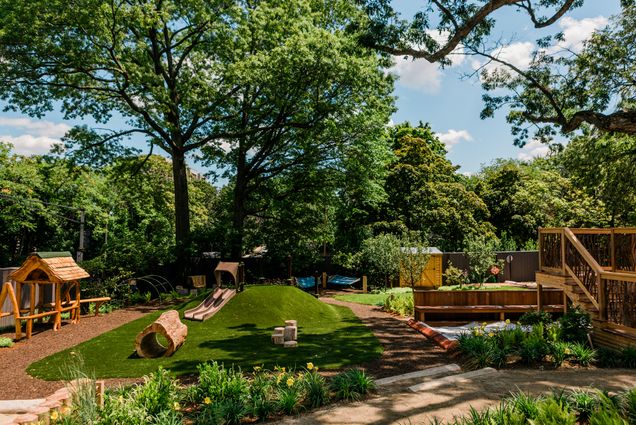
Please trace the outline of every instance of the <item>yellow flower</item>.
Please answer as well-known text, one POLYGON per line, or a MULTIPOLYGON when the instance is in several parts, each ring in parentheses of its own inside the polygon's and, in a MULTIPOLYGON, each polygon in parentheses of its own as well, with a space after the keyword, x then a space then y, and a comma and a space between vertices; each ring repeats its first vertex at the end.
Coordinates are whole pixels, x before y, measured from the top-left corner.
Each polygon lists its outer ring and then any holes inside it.
POLYGON ((62 414, 65 415, 70 413, 71 411, 70 407, 66 406, 65 405, 62 409, 62 414))
POLYGON ((288 387, 291 387, 294 383, 294 379, 290 377, 290 378, 287 379, 286 383, 288 387))
POLYGON ((315 372, 318 372, 319 368, 317 367, 314 368, 315 372))
POLYGON ((261 366, 255 366, 254 369, 255 372, 261 371, 262 367, 261 369, 261 366))
POLYGON ((303 373, 299 373, 298 375, 298 379, 301 380, 304 378, 304 374, 303 373))
POLYGON ((483 327, 486 327, 487 325, 486 321, 485 323, 484 321, 482 324, 483 327))
POLYGON ((54 421, 56 421, 58 419, 59 415, 57 410, 53 410, 50 415, 50 419, 54 421))
POLYGON ((207 405, 211 404, 212 401, 211 400, 209 397, 205 397, 203 403, 207 405))
POLYGON ((118 398, 118 402, 121 403, 123 403, 124 399, 124 398, 121 394, 118 398))
POLYGON ((312 370, 314 367, 314 366, 312 362, 308 362, 306 367, 308 370, 312 370))
POLYGON ((491 333, 488 333, 489 338, 490 337, 494 337, 495 334, 493 332, 489 332, 491 333))
POLYGON ((179 403, 178 402, 174 402, 173 406, 174 410, 178 411, 181 408, 179 403))
POLYGON ((508 324, 512 323, 511 322, 510 319, 506 319, 505 323, 508 324))
POLYGON ((282 374, 278 375, 276 382, 277 384, 281 384, 280 383, 282 379, 282 374))
POLYGON ((286 368, 284 367, 282 367, 281 370, 284 374, 286 372, 286 368))

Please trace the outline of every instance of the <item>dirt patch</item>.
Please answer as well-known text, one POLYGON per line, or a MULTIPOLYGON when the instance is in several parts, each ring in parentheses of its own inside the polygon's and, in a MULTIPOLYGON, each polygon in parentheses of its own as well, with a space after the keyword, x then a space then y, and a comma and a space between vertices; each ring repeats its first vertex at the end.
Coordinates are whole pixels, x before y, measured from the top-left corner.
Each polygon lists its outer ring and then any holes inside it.
POLYGON ((454 362, 446 351, 433 344, 425 337, 407 325, 407 319, 384 312, 380 307, 340 301, 330 298, 324 297, 320 300, 331 304, 349 307, 365 324, 371 328, 383 347, 384 351, 381 358, 372 362, 362 365, 373 377, 380 378, 420 370, 454 362))
MULTIPOLYGON (((26 372, 26 368, 32 363, 55 353, 74 346, 143 316, 164 307, 154 306, 136 306, 114 311, 106 315, 82 317, 78 324, 65 323, 59 331, 54 332, 49 324, 34 327, 34 335, 30 340, 23 339, 10 348, 0 349, 0 369, 2 373, 0 379, 0 399, 28 399, 45 397, 63 386, 63 381, 46 381, 32 377, 26 372)), ((140 379, 111 379, 106 381, 109 386, 136 382, 140 379)), ((11 332, 0 335, 13 338, 15 334, 11 332)), ((131 347, 135 343, 131 340, 131 347)))

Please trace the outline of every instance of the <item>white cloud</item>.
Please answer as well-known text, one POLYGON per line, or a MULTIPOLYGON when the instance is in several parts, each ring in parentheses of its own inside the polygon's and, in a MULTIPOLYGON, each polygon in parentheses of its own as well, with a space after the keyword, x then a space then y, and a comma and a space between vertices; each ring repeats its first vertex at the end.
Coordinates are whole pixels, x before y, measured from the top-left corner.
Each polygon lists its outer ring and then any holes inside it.
POLYGON ((389 69, 389 72, 399 77, 399 84, 405 87, 428 94, 433 94, 438 92, 441 86, 442 73, 437 64, 433 64, 423 59, 413 59, 409 57, 398 57, 394 57, 395 65, 389 69))
POLYGON ((61 138, 71 128, 67 124, 61 123, 56 123, 45 120, 33 120, 29 118, 22 117, 16 118, 0 117, 0 127, 4 127, 0 130, 0 141, 4 142, 8 142, 13 145, 15 153, 23 155, 30 155, 43 154, 48 152, 54 143, 59 143, 61 138))
POLYGON ((446 147, 449 150, 455 145, 462 141, 469 141, 473 140, 472 135, 466 130, 457 130, 451 129, 443 133, 437 133, 437 135, 440 140, 446 147))
POLYGON ((52 138, 44 136, 36 136, 28 134, 18 136, 0 135, 0 142, 7 142, 13 145, 13 150, 16 154, 25 155, 36 155, 48 153, 54 143, 60 143, 60 139, 52 138))
POLYGON ((12 118, 0 117, 0 127, 10 127, 21 130, 25 130, 30 134, 37 136, 56 137, 61 138, 71 127, 63 123, 55 123, 50 121, 42 120, 35 121, 28 118, 12 118))
POLYGON ((559 42, 554 46, 548 49, 548 53, 554 53, 563 50, 571 50, 578 53, 582 48, 585 40, 589 39, 595 31, 603 28, 608 24, 608 20, 606 17, 600 16, 592 18, 586 18, 579 20, 566 16, 559 21, 559 25, 563 32, 564 40, 559 42))
POLYGON ((527 143, 520 151, 517 155, 517 158, 521 160, 528 161, 538 157, 543 157, 547 156, 550 151, 550 149, 548 145, 541 142, 541 141, 534 139, 527 143))
MULTIPOLYGON (((516 42, 508 45, 499 47, 490 53, 490 55, 503 61, 511 64, 522 70, 527 69, 532 61, 532 55, 535 45, 531 42, 516 42)), ((473 60, 471 64, 474 70, 484 66, 484 69, 490 72, 495 71, 507 71, 506 67, 496 62, 484 62, 476 60, 473 60)))

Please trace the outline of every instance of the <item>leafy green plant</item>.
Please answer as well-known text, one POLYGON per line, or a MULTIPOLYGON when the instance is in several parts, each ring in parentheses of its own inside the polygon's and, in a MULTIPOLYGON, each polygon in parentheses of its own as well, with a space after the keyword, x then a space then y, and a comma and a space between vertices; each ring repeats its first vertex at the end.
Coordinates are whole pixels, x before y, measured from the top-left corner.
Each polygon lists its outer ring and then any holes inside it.
POLYGON ((620 355, 621 362, 624 367, 632 368, 636 368, 636 347, 632 346, 627 346, 622 349, 620 355))
POLYGON ((466 252, 469 262, 471 281, 476 282, 481 284, 490 278, 496 278, 495 274, 491 273, 494 267, 498 268, 497 275, 503 270, 503 261, 497 261, 495 253, 500 242, 495 238, 491 238, 481 235, 478 236, 474 235, 466 239, 466 252))
POLYGON ((537 403, 537 414, 533 419, 529 419, 528 422, 532 425, 575 425, 577 422, 577 418, 575 414, 569 410, 568 406, 551 396, 542 400, 537 403))
POLYGON ((331 388, 334 392, 337 399, 344 400, 358 400, 371 391, 375 389, 375 384, 371 378, 363 371, 358 369, 351 369, 338 374, 331 380, 331 388))
POLYGON ((413 295, 409 293, 400 294, 390 293, 384 303, 384 310, 393 313, 398 314, 402 316, 412 316, 414 309, 414 302, 413 295))
POLYGON ((555 367, 560 367, 568 357, 570 353, 570 347, 568 343, 560 341, 556 341, 558 342, 553 342, 549 344, 549 352, 553 363, 555 367))
POLYGON ((443 281, 445 285, 450 285, 462 287, 466 283, 467 276, 467 272, 455 266, 449 261, 443 274, 443 281))
POLYGON ((262 420, 266 420, 269 416, 275 412, 276 404, 266 395, 260 394, 252 397, 251 396, 249 413, 256 418, 262 420))
POLYGON ((247 407, 242 400, 229 398, 222 401, 218 403, 219 414, 223 419, 223 423, 229 425, 239 425, 248 412, 247 407))
POLYGON ((532 332, 523 340, 520 347, 519 354, 523 361, 527 363, 541 362, 547 353, 548 353, 549 349, 548 345, 544 338, 538 332, 532 332))
POLYGON ((569 347, 571 354, 572 360, 577 362, 582 366, 588 366, 592 363, 596 361, 597 356, 597 352, 595 350, 583 343, 575 342, 577 343, 570 343, 569 347))
POLYGON ((200 400, 208 397, 218 402, 229 400, 236 400, 243 401, 249 396, 249 384, 247 380, 243 375, 240 369, 236 370, 233 367, 229 369, 225 368, 222 364, 213 361, 198 365, 199 375, 199 380, 197 385, 200 400))
POLYGON ((629 421, 631 425, 636 424, 636 388, 632 388, 632 389, 628 391, 623 395, 622 406, 626 417, 629 421))
POLYGON ((591 316, 585 311, 579 308, 570 308, 559 320, 562 329, 564 340, 571 342, 579 342, 584 343, 588 341, 588 334, 592 327, 591 316))
POLYGON ((9 348, 13 346, 14 344, 12 339, 7 337, 0 337, 0 348, 9 348))
POLYGON ((543 310, 534 310, 536 311, 525 312, 519 319, 519 324, 526 326, 533 326, 539 324, 548 324, 554 322, 550 313, 543 310))
POLYGON ((136 403, 146 411, 148 415, 153 416, 160 414, 162 411, 174 409, 175 406, 178 406, 177 385, 167 370, 164 369, 160 366, 157 372, 152 373, 144 378, 144 383, 135 387, 132 391, 132 395, 136 403))
POLYGON ((509 402, 513 406, 515 410, 521 413, 525 419, 532 419, 537 417, 539 410, 537 403, 537 399, 528 394, 521 392, 513 394, 509 402))
POLYGON ((306 403, 309 407, 314 408, 325 405, 329 398, 328 387, 324 378, 314 370, 306 373, 302 382, 306 396, 306 403))
POLYGON ((569 404, 573 410, 577 413, 579 420, 587 421, 593 412, 597 407, 599 403, 597 394, 590 391, 582 390, 574 390, 569 395, 569 404))
POLYGON ((291 414, 295 413, 298 409, 300 405, 301 399, 301 394, 298 386, 293 386, 283 387, 279 388, 276 393, 277 405, 278 410, 286 414, 291 414))
POLYGON ((597 354, 598 358, 598 362, 601 367, 617 367, 621 365, 621 353, 618 351, 604 347, 599 347, 597 354))

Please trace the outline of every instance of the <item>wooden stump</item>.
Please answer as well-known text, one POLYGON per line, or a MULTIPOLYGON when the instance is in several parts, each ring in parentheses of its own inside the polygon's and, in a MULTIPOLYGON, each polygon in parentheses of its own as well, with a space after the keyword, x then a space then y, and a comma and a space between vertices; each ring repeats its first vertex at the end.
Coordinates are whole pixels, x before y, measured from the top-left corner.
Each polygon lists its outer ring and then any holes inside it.
POLYGON ((140 357, 145 358, 167 357, 172 355, 185 341, 188 330, 187 326, 182 323, 179 318, 179 313, 175 310, 169 310, 161 315, 157 320, 149 325, 141 332, 137 336, 135 342, 136 352, 140 357), (167 342, 167 347, 161 344, 157 339, 158 334, 163 335, 167 342))
POLYGON ((286 326, 292 326, 296 327, 297 325, 297 321, 295 320, 286 320, 285 323, 286 326))
POLYGON ((281 345, 285 343, 284 335, 275 334, 273 335, 272 336, 272 342, 277 345, 281 345))
POLYGON ((297 347, 298 344, 297 341, 285 341, 284 344, 284 348, 293 348, 297 347))
POLYGON ((284 329, 284 337, 285 341, 295 341, 297 338, 297 327, 295 326, 286 326, 284 329))

